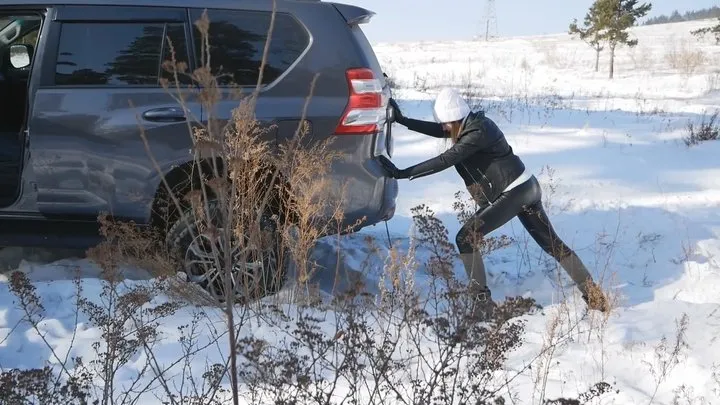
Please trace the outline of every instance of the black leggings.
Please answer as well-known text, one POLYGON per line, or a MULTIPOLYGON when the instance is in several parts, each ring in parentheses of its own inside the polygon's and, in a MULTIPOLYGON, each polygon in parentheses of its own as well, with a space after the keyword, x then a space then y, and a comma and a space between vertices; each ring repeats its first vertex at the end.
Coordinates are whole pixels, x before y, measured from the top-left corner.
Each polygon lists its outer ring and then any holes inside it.
POLYGON ((522 224, 539 246, 547 253, 556 259, 565 269, 576 283, 584 283, 590 276, 587 270, 573 250, 568 247, 560 238, 555 231, 542 205, 542 191, 538 181, 533 175, 529 180, 504 193, 490 205, 481 208, 466 222, 456 236, 456 243, 461 254, 472 253, 476 245, 473 241, 478 240, 511 220, 517 216, 522 224))

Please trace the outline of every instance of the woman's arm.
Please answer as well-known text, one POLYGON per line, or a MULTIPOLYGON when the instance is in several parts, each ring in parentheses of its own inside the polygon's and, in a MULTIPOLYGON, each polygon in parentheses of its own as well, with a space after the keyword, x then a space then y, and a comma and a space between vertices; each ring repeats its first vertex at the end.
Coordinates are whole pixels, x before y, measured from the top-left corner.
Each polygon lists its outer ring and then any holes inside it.
POLYGON ((446 138, 447 134, 444 130, 442 124, 434 122, 425 121, 403 117, 402 117, 396 121, 403 125, 412 131, 420 133, 431 136, 437 138, 446 138))
POLYGON ((438 156, 402 170, 401 171, 401 177, 412 179, 422 177, 442 171, 461 162, 483 149, 488 147, 491 142, 482 130, 478 129, 470 132, 461 137, 451 148, 438 156))
POLYGON ((395 121, 406 127, 412 131, 438 138, 446 138, 447 134, 444 130, 442 124, 414 119, 409 118, 404 116, 401 111, 395 100, 391 98, 389 102, 392 107, 395 118, 395 121))

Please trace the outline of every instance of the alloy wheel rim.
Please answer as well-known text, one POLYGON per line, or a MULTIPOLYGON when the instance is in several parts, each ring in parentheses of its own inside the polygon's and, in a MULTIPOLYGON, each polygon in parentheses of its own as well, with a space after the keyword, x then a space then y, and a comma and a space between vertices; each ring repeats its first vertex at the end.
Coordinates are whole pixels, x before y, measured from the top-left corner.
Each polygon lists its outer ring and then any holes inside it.
MULTIPOLYGON (((185 252, 185 264, 188 280, 201 286, 212 298, 221 302, 225 302, 225 288, 223 275, 227 267, 224 262, 224 236, 213 238, 206 234, 201 233, 192 240, 185 252)), ((263 280, 264 272, 275 269, 276 259, 271 248, 263 249, 247 242, 245 248, 231 241, 232 251, 230 256, 232 261, 230 269, 230 276, 232 295, 233 299, 247 298, 259 289, 264 290, 263 280)), ((219 229, 220 236, 225 233, 219 229)))

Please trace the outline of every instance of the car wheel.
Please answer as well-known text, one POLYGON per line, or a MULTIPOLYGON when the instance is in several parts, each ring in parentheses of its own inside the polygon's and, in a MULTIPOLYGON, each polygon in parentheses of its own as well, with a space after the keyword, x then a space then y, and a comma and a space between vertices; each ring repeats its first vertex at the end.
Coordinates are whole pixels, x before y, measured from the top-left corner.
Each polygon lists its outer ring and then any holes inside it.
MULTIPOLYGON (((236 238, 230 244, 233 248, 231 255, 231 288, 236 302, 243 303, 259 299, 278 292, 284 283, 286 273, 282 259, 281 243, 271 213, 261 218, 262 246, 252 246, 246 235, 243 252, 236 238)), ((223 275, 226 268, 224 261, 225 254, 223 250, 224 245, 222 236, 211 237, 208 233, 200 230, 199 221, 182 219, 184 217, 193 218, 190 208, 172 225, 167 234, 166 241, 170 249, 175 252, 181 265, 180 271, 185 273, 189 282, 197 284, 217 302, 225 302, 225 287, 223 275)), ((209 206, 214 226, 223 234, 219 219, 217 202, 211 202, 209 206)))

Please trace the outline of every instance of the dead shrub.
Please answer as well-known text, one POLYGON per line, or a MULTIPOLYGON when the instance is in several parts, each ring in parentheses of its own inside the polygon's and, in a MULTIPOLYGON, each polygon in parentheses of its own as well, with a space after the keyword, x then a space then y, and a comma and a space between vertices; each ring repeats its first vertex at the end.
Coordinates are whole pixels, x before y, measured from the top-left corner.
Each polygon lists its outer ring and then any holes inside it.
POLYGON ((718 123, 718 115, 720 114, 720 110, 716 111, 706 120, 706 116, 704 113, 700 123, 696 125, 696 124, 690 121, 687 125, 688 134, 682 139, 687 147, 699 145, 704 142, 717 140, 720 139, 720 123, 718 123))
MULTIPOLYGON (((512 382, 538 365, 532 362, 520 370, 507 370, 504 366, 509 356, 522 345, 525 329, 523 316, 538 307, 532 299, 516 297, 499 302, 494 317, 484 322, 476 322, 471 315, 472 307, 466 284, 456 277, 453 270, 456 254, 445 227, 428 207, 418 206, 413 211, 416 234, 414 240, 432 253, 424 268, 431 276, 426 288, 417 288, 414 278, 419 266, 413 259, 414 243, 406 254, 393 247, 387 260, 380 292, 377 296, 368 295, 360 284, 337 295, 330 301, 314 300, 296 303, 289 312, 285 305, 266 300, 260 301, 251 316, 242 306, 235 309, 231 319, 223 309, 223 328, 213 333, 209 342, 199 344, 198 324, 218 324, 218 320, 197 312, 190 324, 179 327, 182 350, 170 364, 155 357, 155 348, 162 336, 161 324, 181 306, 176 302, 157 303, 152 299, 162 292, 144 284, 122 287, 109 276, 99 302, 78 296, 78 307, 102 333, 102 339, 94 347, 96 355, 88 364, 60 362, 61 375, 35 370, 44 380, 52 378, 74 388, 58 392, 78 396, 58 397, 69 403, 133 404, 150 397, 158 397, 169 403, 218 404, 246 402, 260 404, 331 404, 352 403, 385 404, 389 402, 406 404, 507 403, 512 382), (145 361, 131 387, 115 385, 119 371, 139 353, 145 354, 145 361), (211 362, 200 376, 190 368, 194 361, 204 358, 211 346, 223 347, 227 354, 223 362, 211 362), (249 329, 251 323, 275 333, 258 335, 249 329), (234 342, 227 341, 231 327, 235 327, 234 342)), ((38 325, 43 310, 42 303, 23 274, 16 273, 13 292, 19 297, 31 323, 38 325)), ((54 393, 45 382, 4 386, 10 399, 20 395, 51 398, 54 393)), ((544 400, 543 404, 566 403, 584 403, 607 392, 608 384, 599 382, 577 399, 544 400)), ((551 356, 557 347, 572 339, 572 329, 556 329, 552 341, 545 345, 538 357, 551 356)), ((505 243, 487 242, 487 254, 504 247, 505 243)), ((0 382, 16 378, 17 371, 0 376, 0 382)), ((541 371, 548 374, 552 363, 547 361, 541 371)))
POLYGON ((690 46, 687 41, 681 41, 679 45, 674 41, 669 44, 665 54, 665 60, 671 68, 677 70, 686 75, 693 75, 697 70, 708 62, 706 54, 701 50, 690 46))

